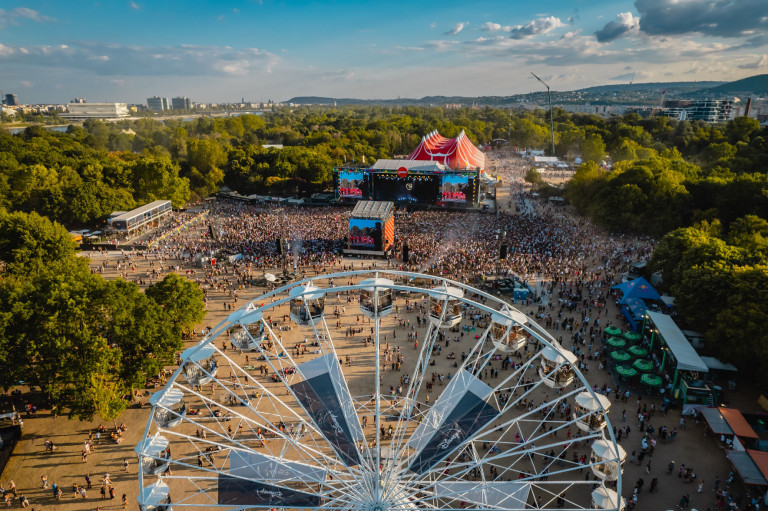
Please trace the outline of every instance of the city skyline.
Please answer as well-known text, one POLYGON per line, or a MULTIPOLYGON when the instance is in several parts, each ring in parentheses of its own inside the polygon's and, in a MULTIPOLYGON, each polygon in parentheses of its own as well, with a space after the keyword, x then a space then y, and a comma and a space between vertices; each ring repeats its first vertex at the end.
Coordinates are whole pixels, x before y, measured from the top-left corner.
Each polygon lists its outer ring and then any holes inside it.
POLYGON ((294 96, 354 97, 363 99, 449 95, 483 96, 538 92, 543 88, 529 73, 534 71, 558 91, 625 82, 734 80, 768 71, 768 3, 763 0, 718 0, 554 1, 535 5, 496 1, 462 2, 423 2, 416 6, 402 2, 282 2, 247 0, 226 3, 122 1, 114 2, 71 2, 31 1, 21 4, 6 3, 0 11, 0 89, 18 94, 21 103, 64 103, 75 97, 86 97, 89 102, 112 101, 144 103, 149 96, 184 96, 203 102, 287 100, 294 96))

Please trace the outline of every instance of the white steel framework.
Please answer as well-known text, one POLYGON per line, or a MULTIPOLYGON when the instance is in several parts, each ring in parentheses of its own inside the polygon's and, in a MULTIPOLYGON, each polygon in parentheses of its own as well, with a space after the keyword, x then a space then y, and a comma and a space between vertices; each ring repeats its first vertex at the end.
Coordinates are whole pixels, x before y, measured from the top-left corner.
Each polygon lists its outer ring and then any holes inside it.
POLYGON ((200 344, 184 351, 181 365, 161 392, 169 397, 152 397, 153 410, 137 452, 141 461, 139 503, 143 510, 185 508, 234 510, 263 508, 348 510, 483 509, 620 509, 615 495, 621 495, 621 465, 624 453, 615 440, 606 412, 608 399, 596 395, 576 366, 576 357, 527 316, 504 301, 461 283, 434 276, 381 270, 334 273, 296 282, 258 297, 217 325, 200 344), (452 361, 448 375, 427 376, 436 359, 447 357, 452 361), (364 350, 354 366, 340 354, 351 345, 364 350), (460 328, 473 333, 453 349, 464 352, 454 359, 447 353, 460 338, 460 328), (405 329, 405 311, 419 315, 419 328, 405 329), (388 387, 383 380, 398 377, 401 384, 388 387), (606 477, 600 470, 608 466, 617 477, 606 477), (435 288, 455 289, 454 293, 436 292, 435 288), (232 339, 249 349, 240 351, 232 339), (438 312, 435 298, 443 301, 438 312))

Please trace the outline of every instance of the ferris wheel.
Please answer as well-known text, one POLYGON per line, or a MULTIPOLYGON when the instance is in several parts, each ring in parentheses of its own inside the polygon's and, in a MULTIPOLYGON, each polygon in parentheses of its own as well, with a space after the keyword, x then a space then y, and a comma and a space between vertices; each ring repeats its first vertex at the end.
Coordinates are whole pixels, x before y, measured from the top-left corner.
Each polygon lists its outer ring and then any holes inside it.
POLYGON ((541 326, 508 303, 477 289, 440 277, 395 271, 356 271, 317 276, 271 291, 236 311, 214 328, 201 343, 181 353, 181 364, 164 388, 151 397, 152 413, 136 451, 141 465, 139 503, 144 511, 194 508, 231 510, 269 508, 385 511, 427 509, 621 509, 621 472, 626 453, 616 442, 606 414, 611 400, 594 392, 577 367, 577 355, 564 348, 541 326))

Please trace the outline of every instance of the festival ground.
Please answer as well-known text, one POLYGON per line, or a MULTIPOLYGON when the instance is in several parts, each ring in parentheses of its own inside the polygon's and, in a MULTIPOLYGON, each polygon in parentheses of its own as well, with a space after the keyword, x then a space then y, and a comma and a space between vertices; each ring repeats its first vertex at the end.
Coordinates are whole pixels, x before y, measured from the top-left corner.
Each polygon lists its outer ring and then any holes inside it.
MULTIPOLYGON (((120 444, 113 443, 106 434, 84 462, 81 456, 84 444, 100 423, 113 432, 116 425, 96 419, 91 423, 52 417, 49 410, 39 410, 35 418, 25 418, 23 437, 0 479, 6 489, 10 480, 15 482, 18 495, 26 495, 34 509, 72 510, 123 509, 122 494, 126 495, 128 509, 137 509, 137 462, 134 450, 137 442, 141 438, 148 419, 148 408, 131 407, 115 422, 127 425, 120 444), (104 474, 108 474, 114 488, 116 499, 102 498, 99 491, 104 474), (84 486, 86 473, 94 481, 85 499, 73 493, 73 485, 84 486), (60 501, 54 500, 50 487, 55 482, 65 491, 60 501), (52 452, 45 452, 45 441, 51 441, 58 447, 52 452), (49 488, 42 490, 41 476, 47 476, 49 488), (124 470, 123 461, 128 459, 128 471, 124 470)), ((691 509, 716 509, 715 494, 712 489, 716 476, 725 484, 730 469, 724 453, 714 438, 704 436, 704 426, 688 423, 672 442, 659 443, 651 458, 650 473, 646 473, 646 459, 641 466, 632 463, 628 457, 623 476, 624 496, 630 496, 636 480, 641 477, 645 480, 636 509, 645 510, 673 509, 682 495, 689 494, 691 509), (693 468, 697 476, 696 482, 687 483, 677 476, 681 464, 693 468), (652 478, 658 478, 658 491, 650 494, 648 490, 652 478), (676 462, 672 476, 666 473, 669 461, 676 462), (696 491, 701 480, 704 484, 702 494, 696 491)), ((343 329, 356 323, 359 314, 353 304, 342 317, 342 328, 334 339, 341 356, 349 355, 353 363, 343 369, 353 387, 357 375, 369 371, 370 348, 344 338, 343 329)), ((208 314, 201 327, 215 325, 229 314, 228 305, 238 307, 259 296, 266 290, 262 287, 251 287, 238 291, 237 301, 226 291, 210 290, 207 307, 208 314)), ((614 401, 610 413, 611 424, 619 428, 630 424, 632 431, 621 443, 629 455, 640 448, 641 433, 636 426, 637 395, 632 395, 626 403, 614 401), (627 422, 621 420, 626 410, 627 422)), ((517 212, 542 214, 544 207, 527 199, 514 203, 514 196, 500 197, 500 206, 517 212)), ((112 264, 101 273, 107 278, 115 278, 127 269, 118 270, 113 263, 125 259, 119 252, 92 255, 92 267, 100 266, 106 257, 112 264)), ((744 392, 727 394, 731 405, 749 411, 754 410, 757 396, 744 392)), ((596 360, 585 375, 592 385, 614 387, 606 370, 598 370, 596 360)), ((679 410, 674 409, 666 416, 652 415, 650 423, 655 427, 680 428, 679 410)), ((366 261, 359 259, 347 259, 328 271, 339 270, 343 266, 359 269, 386 265, 381 261, 366 261)), ((131 280, 150 271, 150 260, 134 258, 128 268, 131 280)), ((608 322, 620 323, 615 305, 611 300, 602 316, 601 328, 608 322)), ((436 357, 436 365, 429 372, 446 373, 453 371, 452 362, 443 357, 436 357)), ((534 318, 538 310, 538 304, 516 304, 518 308, 534 318)), ((451 349, 457 352, 469 349, 471 339, 467 336, 451 349)), ((399 373, 384 373, 383 387, 394 384, 399 373)), ((181 275, 193 267, 178 262, 166 261, 166 266, 178 264, 181 275)), ((730 491, 743 499, 743 490, 734 483, 730 491)), ((408 355, 411 349, 400 335, 401 350, 408 355)), ((245 366, 245 355, 234 354, 234 358, 245 366)), ((518 162, 510 161, 505 166, 523 168, 518 162)), ((416 317, 414 312, 401 315, 406 319, 416 317)), ((352 394, 362 394, 365 390, 352 388, 352 394)), ((139 400, 146 405, 149 395, 143 395, 139 400)), ((556 339, 564 333, 549 330, 556 339)), ((642 398, 641 404, 650 404, 653 400, 642 398)), ((385 330, 391 344, 397 341, 385 330)), ((200 341, 198 337, 186 345, 191 346, 200 341)), ((600 263, 591 259, 590 264, 597 268, 600 263)), ((25 399, 35 400, 35 396, 25 395, 25 399)), ((564 210, 554 214, 571 215, 564 210)), ((655 400, 656 409, 660 409, 660 402, 655 400)), ((563 346, 571 347, 567 340, 563 346)))

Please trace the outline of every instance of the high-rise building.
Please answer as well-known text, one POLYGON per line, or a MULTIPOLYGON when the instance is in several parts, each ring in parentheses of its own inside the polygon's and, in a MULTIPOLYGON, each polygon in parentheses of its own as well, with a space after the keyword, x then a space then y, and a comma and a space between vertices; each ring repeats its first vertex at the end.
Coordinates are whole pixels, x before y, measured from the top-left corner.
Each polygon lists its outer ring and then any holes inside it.
POLYGON ((165 110, 169 110, 172 109, 172 104, 170 98, 163 98, 156 96, 147 99, 148 108, 156 112, 160 113, 165 110))
POLYGON ((15 94, 10 93, 5 95, 5 105, 8 106, 16 106, 20 103, 18 103, 17 95, 15 94))
POLYGON ((84 98, 75 98, 70 102, 73 103, 82 104, 86 103, 86 99, 84 98))
POLYGON ((175 110, 191 110, 191 102, 189 98, 185 97, 173 97, 172 100, 172 108, 175 110))
POLYGON ((662 115, 680 120, 700 120, 711 123, 716 123, 725 122, 734 118, 736 111, 733 107, 733 100, 723 100, 705 99, 703 100, 668 100, 664 101, 664 107, 662 111, 662 115))

